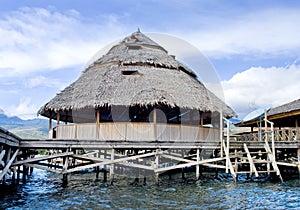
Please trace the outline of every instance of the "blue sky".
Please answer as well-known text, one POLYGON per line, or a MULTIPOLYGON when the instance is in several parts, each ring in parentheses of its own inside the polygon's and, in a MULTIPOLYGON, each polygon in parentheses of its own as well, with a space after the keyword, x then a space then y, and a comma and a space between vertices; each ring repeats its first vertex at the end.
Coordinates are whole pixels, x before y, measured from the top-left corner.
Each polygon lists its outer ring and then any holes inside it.
POLYGON ((276 106, 299 98, 300 82, 300 1, 275 1, 261 0, 241 1, 227 0, 143 1, 139 1, 61 0, 0 0, 0 107, 9 115, 15 115, 25 118, 35 117, 38 109, 69 84, 78 78, 85 65, 94 54, 107 44, 126 36, 136 31, 138 27, 145 33, 150 32, 165 33, 181 38, 199 49, 213 64, 223 87, 226 102, 238 113, 241 118, 254 109, 266 105, 276 106))

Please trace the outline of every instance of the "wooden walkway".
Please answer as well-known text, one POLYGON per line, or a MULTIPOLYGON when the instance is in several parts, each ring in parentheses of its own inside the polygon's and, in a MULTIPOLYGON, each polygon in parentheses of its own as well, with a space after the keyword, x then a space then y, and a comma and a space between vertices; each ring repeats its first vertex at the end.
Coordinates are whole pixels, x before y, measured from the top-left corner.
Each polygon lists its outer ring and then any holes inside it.
POLYGON ((275 173, 282 181, 282 177, 279 168, 282 166, 296 168, 300 169, 300 141, 238 141, 232 140, 229 136, 221 142, 217 140, 215 142, 197 141, 192 142, 178 141, 111 141, 78 139, 74 140, 70 139, 22 139, 1 128, 0 132, 1 154, 1 159, 0 178, 5 182, 5 177, 11 175, 12 179, 19 179, 21 173, 24 182, 33 167, 61 174, 65 183, 68 181, 68 174, 79 171, 89 169, 95 169, 97 179, 99 176, 99 172, 103 172, 103 181, 108 181, 107 174, 111 181, 121 168, 122 170, 135 169, 139 170, 139 176, 153 175, 158 181, 159 174, 174 170, 181 169, 188 167, 195 167, 196 179, 201 176, 201 168, 206 167, 224 171, 232 176, 236 182, 238 174, 246 174, 252 177, 258 177, 262 174, 266 174, 275 173), (34 151, 38 149, 48 150, 48 154, 44 156, 34 157, 34 151))

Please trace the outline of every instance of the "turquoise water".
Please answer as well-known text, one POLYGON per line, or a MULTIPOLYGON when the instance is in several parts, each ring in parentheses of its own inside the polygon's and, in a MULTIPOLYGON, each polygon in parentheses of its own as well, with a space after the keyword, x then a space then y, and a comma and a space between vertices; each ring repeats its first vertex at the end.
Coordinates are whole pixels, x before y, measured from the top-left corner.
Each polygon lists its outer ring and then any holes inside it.
POLYGON ((3 194, 4 188, 2 187, 0 208, 3 209, 300 209, 300 179, 287 181, 283 183, 241 181, 236 184, 229 180, 223 180, 205 179, 198 181, 189 180, 185 181, 175 177, 170 181, 166 179, 159 185, 152 183, 133 185, 129 185, 134 179, 118 179, 113 186, 98 181, 94 181, 94 174, 82 174, 72 175, 67 187, 62 187, 61 176, 52 173, 39 170, 35 170, 33 174, 26 184, 21 184, 15 189, 6 188, 3 194))

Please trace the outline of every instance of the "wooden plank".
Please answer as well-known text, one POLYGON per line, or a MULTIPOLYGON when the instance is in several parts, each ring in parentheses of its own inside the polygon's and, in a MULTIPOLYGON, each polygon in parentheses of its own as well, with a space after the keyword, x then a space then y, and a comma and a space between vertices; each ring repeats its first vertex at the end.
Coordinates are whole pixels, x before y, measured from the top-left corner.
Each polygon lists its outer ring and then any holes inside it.
POLYGON ((4 167, 5 164, 3 160, 2 160, 6 152, 6 150, 2 150, 0 154, 0 165, 2 165, 4 167))
POLYGON ((22 165, 28 163, 38 162, 41 161, 51 159, 67 156, 71 155, 74 153, 72 152, 64 152, 66 153, 61 153, 57 154, 44 156, 42 157, 32 158, 20 161, 16 161, 13 165, 13 166, 22 165))
POLYGON ((290 163, 280 162, 277 161, 277 165, 282 165, 292 167, 299 167, 299 164, 294 163, 290 163))
POLYGON ((159 173, 157 172, 162 172, 170 170, 182 168, 192 166, 199 164, 201 165, 202 164, 214 162, 220 161, 225 159, 223 158, 216 158, 212 159, 202 160, 198 162, 195 161, 184 164, 180 164, 175 166, 173 166, 162 168, 155 169, 154 172, 159 173))
POLYGON ((20 149, 17 149, 12 157, 6 165, 1 174, 0 175, 0 180, 2 180, 2 179, 8 171, 16 157, 17 157, 19 150, 20 149))
POLYGON ((272 165, 274 170, 275 170, 277 175, 278 175, 281 180, 282 183, 283 181, 280 171, 278 167, 274 156, 273 157, 273 153, 272 153, 270 148, 268 144, 266 142, 265 146, 265 150, 269 153, 267 154, 270 160, 271 162, 272 160, 272 165))
POLYGON ((98 163, 95 163, 84 166, 82 166, 71 169, 66 170, 61 173, 69 173, 86 169, 95 167, 100 166, 111 164, 122 162, 129 160, 131 160, 141 158, 152 156, 153 156, 157 153, 155 152, 151 152, 153 153, 147 153, 145 154, 132 156, 118 159, 113 160, 109 160, 98 163))
POLYGON ((161 156, 172 160, 183 161, 181 162, 195 163, 195 161, 193 160, 186 159, 178 157, 165 154, 162 154, 161 156))
POLYGON ((56 174, 61 174, 62 170, 58 170, 54 169, 44 166, 43 166, 36 164, 25 164, 30 167, 39 169, 44 170, 51 172, 58 173, 56 174))
POLYGON ((253 170, 256 177, 257 177, 259 176, 256 168, 252 158, 248 149, 247 145, 245 143, 244 145, 244 149, 246 152, 247 156, 250 166, 250 177, 252 173, 253 170))
POLYGON ((226 166, 213 164, 206 163, 204 164, 200 164, 207 167, 217 168, 224 169, 226 168, 226 166))
MULTIPOLYGON (((72 155, 71 157, 77 158, 79 159, 88 160, 96 162, 100 162, 107 161, 107 159, 103 158, 89 157, 82 155, 72 155)), ((115 163, 119 165, 130 166, 137 168, 140 168, 148 170, 152 170, 153 168, 149 166, 146 166, 142 165, 129 162, 117 162, 119 163, 115 163)), ((122 157, 126 157, 128 156, 124 156, 122 157)), ((115 156, 117 156, 116 153, 115 156)))

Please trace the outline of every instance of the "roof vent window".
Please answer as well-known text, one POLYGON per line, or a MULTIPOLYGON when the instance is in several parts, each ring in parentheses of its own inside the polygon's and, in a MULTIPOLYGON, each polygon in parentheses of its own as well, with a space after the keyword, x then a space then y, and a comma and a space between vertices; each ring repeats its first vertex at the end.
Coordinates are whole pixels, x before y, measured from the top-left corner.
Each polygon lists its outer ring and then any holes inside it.
POLYGON ((138 50, 142 48, 140 45, 127 45, 128 52, 129 51, 134 50, 138 50))
POLYGON ((137 75, 138 73, 138 71, 136 70, 122 70, 122 75, 137 75))

